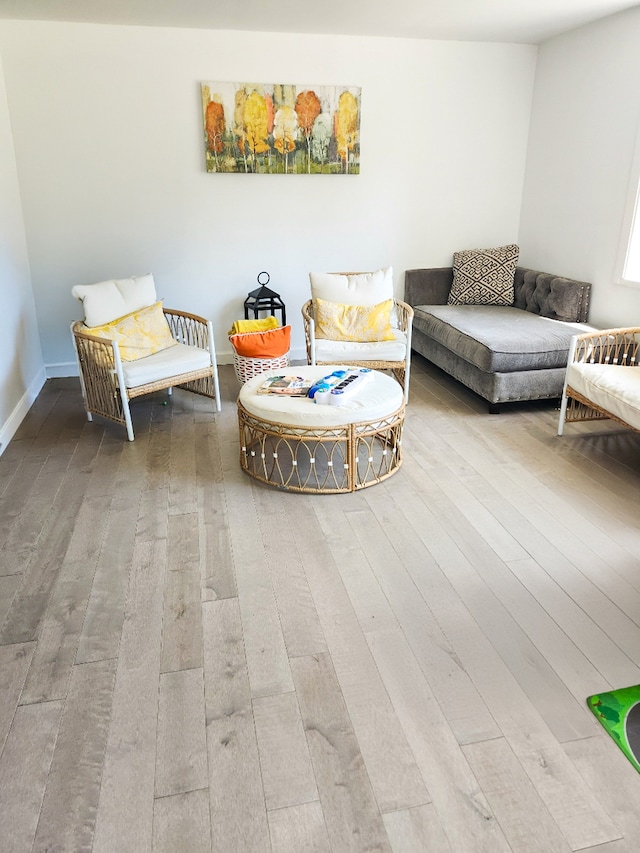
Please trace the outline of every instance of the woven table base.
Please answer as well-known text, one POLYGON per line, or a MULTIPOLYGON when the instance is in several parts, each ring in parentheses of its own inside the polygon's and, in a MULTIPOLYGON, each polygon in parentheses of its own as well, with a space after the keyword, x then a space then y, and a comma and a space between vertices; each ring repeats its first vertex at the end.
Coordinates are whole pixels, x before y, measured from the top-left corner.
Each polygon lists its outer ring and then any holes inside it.
POLYGON ((286 490, 310 493, 329 493, 350 492, 379 483, 397 471, 402 463, 401 443, 404 420, 404 406, 383 420, 324 428, 302 427, 278 423, 253 416, 238 402, 240 444, 240 462, 242 469, 257 480, 286 490))

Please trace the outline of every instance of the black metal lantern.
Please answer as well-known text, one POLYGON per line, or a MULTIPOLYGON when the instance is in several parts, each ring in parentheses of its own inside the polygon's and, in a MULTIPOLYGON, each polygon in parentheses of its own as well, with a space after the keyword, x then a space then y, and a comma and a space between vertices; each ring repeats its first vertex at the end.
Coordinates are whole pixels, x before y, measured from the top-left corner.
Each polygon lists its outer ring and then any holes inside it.
POLYGON ((264 271, 258 274, 257 281, 261 286, 249 293, 244 303, 244 315, 245 319, 249 319, 249 311, 253 312, 254 319, 258 319, 260 311, 267 311, 271 314, 275 314, 276 309, 281 311, 282 319, 282 326, 286 325, 286 312, 284 303, 278 294, 266 286, 270 279, 268 272, 264 271), (266 280, 260 280, 266 275, 266 280))

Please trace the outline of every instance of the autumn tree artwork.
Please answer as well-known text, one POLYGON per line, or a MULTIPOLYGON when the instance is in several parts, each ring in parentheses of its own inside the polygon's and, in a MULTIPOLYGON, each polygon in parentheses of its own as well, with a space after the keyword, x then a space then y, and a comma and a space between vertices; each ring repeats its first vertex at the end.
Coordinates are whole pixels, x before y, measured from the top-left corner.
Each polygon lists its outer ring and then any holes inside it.
POLYGON ((207 172, 221 173, 292 174, 360 174, 360 87, 300 86, 281 84, 254 84, 204 81, 201 85, 203 110, 206 166, 207 172))

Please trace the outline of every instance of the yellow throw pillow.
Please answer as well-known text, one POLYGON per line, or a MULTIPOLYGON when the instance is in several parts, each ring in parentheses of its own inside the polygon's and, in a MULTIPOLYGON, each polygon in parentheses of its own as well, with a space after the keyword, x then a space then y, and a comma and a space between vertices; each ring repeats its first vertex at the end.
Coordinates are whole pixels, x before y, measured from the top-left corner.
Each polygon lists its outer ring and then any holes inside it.
POLYGON ((121 357, 125 361, 134 361, 176 345, 177 341, 173 337, 167 321, 162 310, 162 302, 159 301, 151 306, 131 313, 101 326, 87 328, 87 333, 100 337, 118 341, 121 357))
POLYGON ((368 342, 386 341, 394 339, 391 323, 392 299, 370 306, 347 305, 327 301, 320 299, 314 299, 314 308, 315 332, 317 338, 337 341, 368 342))

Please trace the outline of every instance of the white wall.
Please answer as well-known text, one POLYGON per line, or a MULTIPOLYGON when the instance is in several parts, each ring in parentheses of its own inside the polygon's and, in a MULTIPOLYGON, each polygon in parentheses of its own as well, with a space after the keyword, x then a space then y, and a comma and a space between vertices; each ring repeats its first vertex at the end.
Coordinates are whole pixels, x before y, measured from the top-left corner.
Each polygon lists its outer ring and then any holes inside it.
POLYGON ((0 453, 2 453, 44 383, 44 371, 31 284, 15 160, 2 66, 0 61, 0 335, 0 453))
POLYGON ((80 310, 68 293, 73 285, 152 270, 165 304, 213 317, 219 353, 230 353, 225 331, 242 315, 242 303, 261 269, 271 272, 271 285, 285 300, 293 327, 293 348, 301 355, 303 342, 299 308, 308 295, 309 270, 372 269, 392 263, 400 296, 405 268, 448 264, 455 249, 506 243, 517 239, 536 54, 531 46, 99 26, 34 22, 0 21, 0 45, 13 130, 33 282, 45 358, 51 373, 68 374, 73 357, 67 327, 80 310), (200 92, 200 80, 362 85, 362 148, 360 176, 213 175, 205 173, 200 92))
POLYGON ((539 50, 519 242, 523 264, 580 278, 593 282, 591 321, 600 326, 640 325, 640 290, 614 283, 615 268, 640 109, 640 8, 636 8, 545 42, 539 50))

